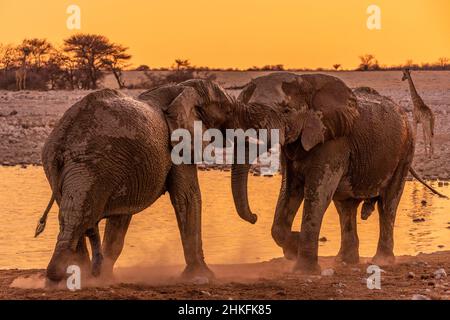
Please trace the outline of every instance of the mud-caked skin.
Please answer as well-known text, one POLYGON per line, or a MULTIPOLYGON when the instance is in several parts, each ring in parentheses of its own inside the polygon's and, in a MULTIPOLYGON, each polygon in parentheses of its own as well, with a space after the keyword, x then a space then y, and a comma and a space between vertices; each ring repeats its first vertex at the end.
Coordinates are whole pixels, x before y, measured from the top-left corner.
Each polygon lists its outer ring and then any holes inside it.
MULTIPOLYGON (((140 97, 145 103, 128 97, 117 91, 107 89, 92 93, 70 108, 64 115, 50 135, 43 149, 43 159, 44 169, 59 207, 60 230, 54 253, 47 269, 47 278, 56 282, 64 278, 66 268, 71 262, 81 263, 89 260, 84 235, 89 237, 93 250, 92 274, 98 275, 101 264, 103 274, 111 274, 115 262, 122 251, 124 240, 132 215, 146 209, 167 190, 175 209, 187 265, 183 275, 187 277, 200 276, 213 277, 212 273, 204 261, 201 237, 201 199, 196 167, 191 164, 173 165, 171 159, 170 133, 179 128, 193 129, 193 121, 201 118, 196 116, 204 109, 213 115, 207 119, 211 125, 220 126, 232 103, 222 88, 207 81, 191 81, 180 85, 166 86, 148 91, 140 97), (101 253, 97 222, 103 218, 107 219, 101 253), (214 115, 214 110, 224 110, 225 114, 214 115)), ((38 229, 42 232, 46 216, 43 221, 38 229)))
POLYGON ((238 99, 245 103, 271 105, 285 115, 285 138, 281 149, 282 183, 272 229, 272 235, 277 244, 282 247, 286 257, 296 259, 296 270, 311 273, 318 272, 320 268, 317 261, 319 234, 323 216, 332 200, 339 214, 341 229, 341 247, 337 258, 348 263, 359 262, 359 242, 356 227, 358 205, 365 200, 363 217, 367 218, 373 210, 376 201, 379 209, 380 237, 374 263, 390 263, 394 261, 393 244, 393 231, 396 212, 403 190, 406 176, 410 168, 414 152, 413 136, 405 113, 389 99, 380 95, 374 90, 357 90, 353 92, 340 80, 334 77, 320 74, 299 75, 282 72, 260 77, 253 80, 244 89, 238 99), (291 231, 293 220, 302 202, 304 206, 300 233, 291 231))

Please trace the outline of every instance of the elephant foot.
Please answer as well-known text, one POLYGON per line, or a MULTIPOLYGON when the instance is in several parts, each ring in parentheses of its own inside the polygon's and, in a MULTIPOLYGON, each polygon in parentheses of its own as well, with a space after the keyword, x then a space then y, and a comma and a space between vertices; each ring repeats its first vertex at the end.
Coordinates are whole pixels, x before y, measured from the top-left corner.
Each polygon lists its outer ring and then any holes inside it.
MULTIPOLYGON (((103 258, 100 254, 99 256, 94 256, 92 260, 92 262, 91 273, 93 277, 99 277, 102 272, 102 266, 103 258)), ((112 270, 111 271, 112 273, 112 270)))
POLYGON ((372 263, 379 266, 384 266, 391 265, 395 263, 395 257, 393 253, 383 253, 377 252, 375 256, 372 259, 372 263))
POLYGON ((183 272, 182 271, 181 277, 183 280, 187 280, 189 281, 199 279, 206 279, 206 281, 213 280, 215 277, 214 273, 212 272, 206 264, 198 264, 194 265, 187 265, 183 272))
POLYGON ((321 268, 319 264, 315 261, 312 261, 308 259, 303 258, 299 258, 296 263, 294 267, 294 273, 308 275, 314 275, 321 274, 321 268))
MULTIPOLYGON (((106 280, 113 280, 114 278, 114 274, 113 270, 114 266, 114 263, 111 262, 110 259, 106 258, 104 259, 103 259, 100 265, 100 273, 101 279, 106 280)), ((93 264, 92 269, 93 269, 92 272, 94 272, 94 268, 98 267, 97 266, 93 264)))
POLYGON ((360 261, 360 259, 358 251, 353 251, 351 252, 344 252, 346 253, 339 252, 335 259, 335 261, 340 263, 343 262, 347 264, 358 264, 360 261))
POLYGON ((298 255, 299 241, 299 232, 290 232, 285 241, 285 243, 283 246, 283 253, 285 258, 289 260, 296 260, 298 255))
POLYGON ((58 289, 60 282, 61 281, 56 281, 52 280, 47 277, 45 279, 45 289, 49 290, 53 290, 58 289))

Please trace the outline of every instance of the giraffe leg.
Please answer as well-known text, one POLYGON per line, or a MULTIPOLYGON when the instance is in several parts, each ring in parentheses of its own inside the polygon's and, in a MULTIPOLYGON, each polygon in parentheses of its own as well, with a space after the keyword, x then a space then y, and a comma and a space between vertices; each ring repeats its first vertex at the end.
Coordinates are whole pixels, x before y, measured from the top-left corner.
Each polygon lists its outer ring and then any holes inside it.
POLYGON ((431 119, 427 119, 429 120, 427 122, 423 124, 424 132, 427 138, 427 145, 429 149, 429 157, 431 158, 434 152, 433 137, 433 135, 431 127, 431 119))
POLYGON ((425 156, 429 157, 429 150, 428 146, 429 142, 428 141, 428 137, 426 129, 426 124, 424 123, 422 123, 423 137, 424 142, 425 156))

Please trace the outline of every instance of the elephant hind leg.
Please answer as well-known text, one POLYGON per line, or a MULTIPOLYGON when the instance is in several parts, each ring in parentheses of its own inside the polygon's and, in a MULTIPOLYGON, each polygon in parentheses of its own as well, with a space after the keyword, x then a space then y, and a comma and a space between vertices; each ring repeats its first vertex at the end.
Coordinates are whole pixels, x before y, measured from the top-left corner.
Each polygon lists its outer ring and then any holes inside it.
POLYGON ((342 201, 334 201, 337 210, 339 215, 341 231, 341 246, 337 258, 338 261, 342 261, 347 263, 354 264, 359 262, 359 239, 357 233, 357 209, 361 200, 353 199, 342 201))
POLYGON ((192 278, 196 276, 203 276, 209 278, 213 278, 214 274, 207 266, 204 260, 202 245, 201 224, 201 197, 197 174, 197 169, 195 165, 178 165, 172 167, 168 177, 168 188, 171 201, 175 211, 180 232, 186 263, 187 265, 182 275, 185 278, 192 278))
POLYGON ((105 202, 99 194, 93 189, 74 187, 68 187, 66 184, 62 189, 62 196, 60 204, 59 217, 60 230, 54 252, 47 268, 47 277, 53 281, 60 281, 66 276, 66 268, 71 264, 78 264, 77 257, 85 257, 87 250, 84 237, 86 230, 93 226, 92 224, 102 212, 105 202))
POLYGON ((383 265, 395 263, 395 258, 393 250, 394 248, 394 227, 397 209, 403 192, 406 177, 408 173, 412 160, 412 151, 411 154, 407 156, 405 162, 401 163, 394 174, 389 184, 386 189, 381 192, 378 204, 380 235, 376 253, 373 259, 374 264, 383 265))
POLYGON ((91 228, 86 231, 86 235, 89 239, 91 247, 92 256, 92 260, 91 273, 94 277, 96 277, 100 275, 103 258, 101 244, 100 235, 99 231, 98 224, 96 224, 95 227, 91 228))
POLYGON ((106 223, 104 234, 103 243, 103 248, 104 260, 102 266, 102 275, 107 277, 112 276, 113 272, 114 265, 121 253, 123 249, 125 237, 127 231, 130 224, 132 218, 132 214, 124 214, 122 215, 116 215, 108 217, 106 223))

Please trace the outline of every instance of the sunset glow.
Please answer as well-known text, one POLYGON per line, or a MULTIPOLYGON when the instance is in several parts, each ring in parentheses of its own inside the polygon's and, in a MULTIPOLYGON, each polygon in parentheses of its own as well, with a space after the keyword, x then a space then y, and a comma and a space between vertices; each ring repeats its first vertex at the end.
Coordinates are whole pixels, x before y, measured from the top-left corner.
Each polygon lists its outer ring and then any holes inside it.
POLYGON ((230 67, 245 68, 270 64, 283 64, 287 67, 296 68, 306 67, 311 68, 322 67, 329 68, 337 62, 347 69, 357 67, 359 54, 373 53, 382 65, 400 64, 410 59, 417 63, 434 61, 443 56, 450 56, 450 4, 449 0, 373 1, 358 0, 336 1, 269 0, 187 1, 178 0, 126 1, 111 0, 90 1, 84 0, 62 1, 56 0, 24 1, 0 0, 0 43, 18 43, 24 38, 46 38, 54 43, 61 43, 63 39, 76 32, 104 34, 114 41, 129 46, 133 65, 146 64, 152 67, 170 66, 175 58, 189 59, 194 65, 226 68, 230 67), (66 29, 67 7, 73 3, 81 8, 81 30, 70 30, 66 29), (365 26, 369 15, 365 12, 370 4, 378 5, 381 10, 381 30, 370 30, 365 26))

